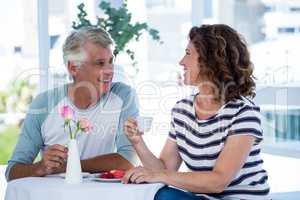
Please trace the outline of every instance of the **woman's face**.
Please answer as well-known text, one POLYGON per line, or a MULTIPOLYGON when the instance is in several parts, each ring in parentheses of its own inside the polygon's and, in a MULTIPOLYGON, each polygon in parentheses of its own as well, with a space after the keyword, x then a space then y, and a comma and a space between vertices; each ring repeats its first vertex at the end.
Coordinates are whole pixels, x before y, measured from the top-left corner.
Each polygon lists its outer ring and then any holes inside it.
POLYGON ((198 85, 200 81, 199 80, 199 75, 200 71, 198 58, 199 56, 192 42, 190 41, 187 46, 185 50, 185 54, 184 56, 181 60, 179 64, 182 66, 183 66, 184 74, 184 84, 189 85, 198 85))

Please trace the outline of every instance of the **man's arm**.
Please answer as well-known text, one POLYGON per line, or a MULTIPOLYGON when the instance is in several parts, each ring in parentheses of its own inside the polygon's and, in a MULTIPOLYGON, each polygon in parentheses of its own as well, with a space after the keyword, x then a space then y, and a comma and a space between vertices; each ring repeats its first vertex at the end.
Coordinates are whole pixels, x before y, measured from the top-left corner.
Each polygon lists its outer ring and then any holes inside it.
POLYGON ((28 164, 16 163, 10 168, 10 172, 8 178, 8 180, 12 180, 20 178, 29 177, 34 177, 41 176, 38 172, 38 167, 39 169, 38 163, 32 164, 28 164))
POLYGON ((27 177, 32 176, 43 176, 52 173, 63 171, 65 163, 67 151, 64 146, 58 145, 53 145, 46 148, 43 153, 42 160, 36 163, 33 163, 37 155, 44 146, 44 143, 42 137, 41 128, 44 121, 48 115, 48 102, 49 98, 48 93, 42 93, 35 98, 31 104, 28 111, 23 123, 19 137, 18 142, 15 148, 12 156, 8 163, 5 174, 8 181, 12 179, 27 177))
POLYGON ((98 156, 95 157, 90 159, 84 160, 81 161, 82 171, 87 172, 94 173, 112 170, 112 169, 116 169, 127 170, 133 168, 133 165, 127 160, 117 153, 111 153, 113 154, 109 154, 98 156))
POLYGON ((20 178, 29 177, 40 177, 45 176, 49 174, 56 173, 60 173, 65 172, 66 166, 67 165, 63 165, 53 166, 53 170, 49 169, 50 168, 45 167, 41 160, 39 162, 31 164, 16 163, 11 167, 9 175, 9 180, 12 180, 20 178), (55 167, 55 171, 54 169, 55 167))
POLYGON ((26 116, 22 126, 18 141, 11 158, 8 162, 8 165, 6 169, 5 175, 7 180, 33 175, 36 173, 32 173, 37 166, 32 166, 28 168, 22 166, 27 165, 31 165, 39 152, 43 144, 42 139, 40 132, 40 127, 35 114, 30 113, 30 109, 29 112, 26 116))
POLYGON ((9 176, 9 180, 20 178, 29 177, 36 177, 45 176, 51 174, 65 172, 66 168, 67 152, 67 148, 61 145, 57 144, 48 147, 43 153, 42 160, 36 163, 30 164, 19 163, 15 163, 10 169, 9 176))
POLYGON ((137 165, 141 162, 140 161, 136 152, 133 146, 124 133, 125 123, 129 117, 137 118, 139 115, 138 103, 138 99, 135 90, 129 87, 129 91, 124 94, 126 95, 121 95, 121 99, 122 97, 124 104, 123 102, 122 110, 120 116, 119 125, 117 135, 115 140, 116 144, 117 153, 127 160, 128 161, 133 165, 137 165))

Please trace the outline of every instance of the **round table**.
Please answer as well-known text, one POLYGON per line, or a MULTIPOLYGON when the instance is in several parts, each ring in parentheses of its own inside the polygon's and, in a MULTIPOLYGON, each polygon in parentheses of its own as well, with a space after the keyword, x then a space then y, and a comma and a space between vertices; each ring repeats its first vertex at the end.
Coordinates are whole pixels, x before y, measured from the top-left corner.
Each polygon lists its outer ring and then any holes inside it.
POLYGON ((83 179, 83 183, 74 185, 66 184, 63 178, 57 177, 30 177, 10 181, 7 185, 5 200, 71 200, 81 200, 86 199, 93 200, 97 200, 101 199, 106 200, 116 200, 120 199, 133 200, 153 200, 155 193, 164 185, 159 183, 151 184, 127 184, 108 182, 99 182, 93 181, 89 179, 83 179))

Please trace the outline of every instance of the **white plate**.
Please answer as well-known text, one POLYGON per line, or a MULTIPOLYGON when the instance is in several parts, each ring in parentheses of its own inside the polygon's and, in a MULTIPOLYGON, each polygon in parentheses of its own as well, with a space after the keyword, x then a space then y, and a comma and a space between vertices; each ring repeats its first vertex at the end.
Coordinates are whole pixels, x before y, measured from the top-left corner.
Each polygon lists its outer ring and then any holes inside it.
POLYGON ((110 179, 106 178, 92 177, 94 178, 90 178, 89 180, 101 182, 121 182, 121 179, 117 178, 110 179))
MULTIPOLYGON (((58 177, 65 178, 66 174, 67 173, 57 173, 59 174, 55 174, 47 175, 47 177, 58 177)), ((86 178, 91 176, 91 174, 87 172, 82 172, 82 178, 86 178)))

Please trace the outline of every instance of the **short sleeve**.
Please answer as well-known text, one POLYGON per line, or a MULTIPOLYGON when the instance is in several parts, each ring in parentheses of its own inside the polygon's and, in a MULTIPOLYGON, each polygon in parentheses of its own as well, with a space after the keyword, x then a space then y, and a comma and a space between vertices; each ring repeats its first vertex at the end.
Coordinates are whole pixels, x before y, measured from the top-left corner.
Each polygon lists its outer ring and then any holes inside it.
POLYGON ((176 134, 175 127, 174 118, 174 114, 172 110, 171 116, 170 129, 168 134, 168 138, 171 139, 171 140, 176 142, 176 134))
POLYGON ((135 90, 131 89, 129 90, 125 98, 123 98, 127 100, 123 102, 122 111, 120 115, 119 124, 118 130, 116 138, 116 143, 117 153, 118 153, 134 165, 138 165, 139 161, 138 157, 132 145, 126 136, 123 131, 124 124, 126 120, 130 117, 137 118, 135 117, 139 116, 138 101, 137 96, 135 90))
POLYGON ((22 126, 18 141, 13 152, 12 156, 8 162, 7 168, 5 173, 7 181, 9 181, 9 176, 11 168, 17 163, 28 164, 32 164, 43 145, 43 140, 41 134, 41 128, 43 121, 47 114, 47 109, 42 107, 43 104, 39 103, 45 98, 37 97, 32 103, 22 125, 22 126))
POLYGON ((263 137, 263 132, 261 124, 261 117, 260 108, 257 106, 251 105, 246 105, 239 109, 238 111, 235 115, 233 119, 231 124, 231 128, 229 130, 228 136, 239 135, 250 135, 255 137, 256 139, 256 144, 262 141, 263 137))

